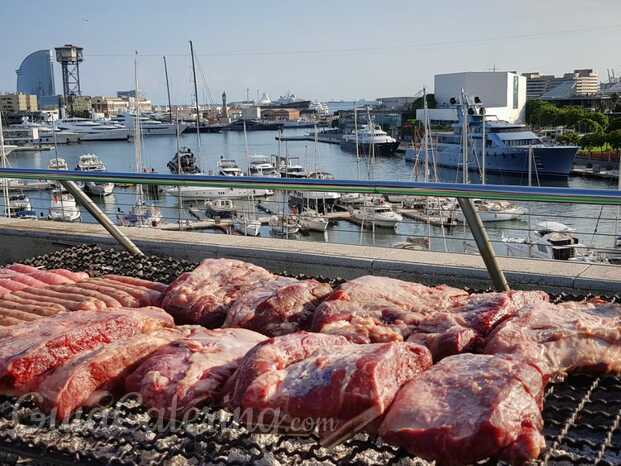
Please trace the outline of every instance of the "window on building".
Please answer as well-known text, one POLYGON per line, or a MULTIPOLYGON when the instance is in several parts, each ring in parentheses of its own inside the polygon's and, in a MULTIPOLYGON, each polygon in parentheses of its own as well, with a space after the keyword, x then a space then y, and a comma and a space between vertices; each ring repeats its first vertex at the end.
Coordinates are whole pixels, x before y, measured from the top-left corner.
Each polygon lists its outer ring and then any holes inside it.
POLYGON ((518 108, 519 92, 519 76, 515 75, 513 77, 513 108, 516 109, 518 108))

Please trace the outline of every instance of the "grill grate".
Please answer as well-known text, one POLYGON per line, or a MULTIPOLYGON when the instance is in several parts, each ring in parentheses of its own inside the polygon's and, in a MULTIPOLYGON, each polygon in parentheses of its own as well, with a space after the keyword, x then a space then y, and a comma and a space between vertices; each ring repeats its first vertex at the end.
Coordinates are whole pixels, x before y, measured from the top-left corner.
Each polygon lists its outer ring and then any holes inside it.
MULTIPOLYGON (((0 464, 15 464, 26 458, 33 464, 137 464, 185 465, 190 464, 277 465, 286 464, 359 465, 381 464, 405 466, 428 464, 423 461, 409 456, 404 450, 393 447, 365 434, 360 434, 341 445, 330 449, 321 448, 314 438, 254 434, 237 423, 230 412, 207 407, 189 422, 158 426, 136 400, 129 398, 119 400, 110 406, 92 411, 86 416, 75 415, 67 424, 56 425, 39 411, 32 399, 0 398, 0 464)), ((548 448, 538 464, 568 465, 595 464, 603 466, 621 464, 621 377, 574 375, 563 382, 551 385, 546 392, 543 415, 545 423, 544 432, 548 448)), ((168 283, 181 273, 191 270, 197 265, 187 261, 156 256, 137 258, 124 252, 106 250, 86 245, 59 251, 25 261, 29 265, 89 272, 93 275, 119 273, 168 283)), ((584 296, 559 295, 554 298, 558 301, 586 298, 584 296)), ((318 278, 337 286, 343 279, 318 278)), ((609 300, 617 300, 618 296, 609 296, 609 300)), ((486 465, 496 464, 487 460, 486 465)))

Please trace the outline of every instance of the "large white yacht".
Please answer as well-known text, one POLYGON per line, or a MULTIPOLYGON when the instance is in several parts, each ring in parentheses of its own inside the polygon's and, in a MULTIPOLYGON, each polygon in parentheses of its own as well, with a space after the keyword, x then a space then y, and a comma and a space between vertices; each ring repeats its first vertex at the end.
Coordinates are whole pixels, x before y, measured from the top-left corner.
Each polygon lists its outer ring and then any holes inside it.
POLYGON ((373 153, 379 156, 386 156, 393 155, 400 144, 396 139, 389 135, 378 125, 361 125, 358 129, 354 129, 351 133, 343 135, 340 145, 345 151, 356 153, 357 149, 360 154, 369 154, 373 153))
MULTIPOLYGON (((141 114, 140 119, 141 132, 143 136, 158 135, 175 135, 177 131, 177 124, 172 122, 167 122, 158 120, 141 114)), ((136 115, 131 113, 122 113, 110 121, 124 125, 132 132, 136 121, 136 115)), ((186 123, 179 122, 179 133, 182 134, 189 125, 186 123)))
POLYGON ((280 173, 276 169, 270 158, 266 156, 262 155, 251 155, 250 160, 248 174, 249 176, 268 177, 281 177, 280 173))
MULTIPOLYGON (((56 122, 57 139, 65 134, 76 134, 80 141, 126 140, 129 138, 129 131, 127 127, 119 123, 107 120, 96 120, 81 118, 66 118, 56 122)), ((45 142, 53 143, 53 133, 45 136, 45 142)))
MULTIPOLYGON (((79 161, 76 167, 76 170, 88 172, 99 172, 106 171, 106 165, 94 154, 90 153, 88 154, 84 154, 80 156, 79 161)), ((114 187, 114 183, 110 183, 106 182, 102 183, 98 182, 89 181, 85 183, 86 188, 92 195, 105 196, 112 194, 114 187)))

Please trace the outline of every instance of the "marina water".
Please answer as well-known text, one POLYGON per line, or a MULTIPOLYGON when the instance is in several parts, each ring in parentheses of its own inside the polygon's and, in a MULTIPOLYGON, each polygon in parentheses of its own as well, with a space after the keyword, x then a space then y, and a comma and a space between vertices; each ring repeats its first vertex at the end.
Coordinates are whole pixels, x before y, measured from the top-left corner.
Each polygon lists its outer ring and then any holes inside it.
MULTIPOLYGON (((365 159, 357 160, 355 155, 344 151, 337 145, 304 141, 281 142, 280 153, 299 158, 298 162, 310 171, 321 170, 328 171, 341 179, 414 180, 413 164, 405 161, 400 153, 392 157, 378 158, 370 166, 365 159)), ((381 228, 360 230, 360 226, 344 221, 330 226, 326 235, 319 233, 296 235, 294 239, 391 247, 411 236, 432 236, 432 250, 471 251, 476 249, 467 227, 460 226, 447 230, 405 218, 396 231, 381 228)), ((531 214, 530 224, 533 228, 537 222, 551 220, 564 223, 576 229, 576 234, 582 243, 611 249, 614 239, 616 208, 583 205, 534 203, 527 206, 531 214)), ((75 144, 58 146, 58 157, 65 158, 70 168, 74 168, 81 154, 94 153, 106 164, 108 171, 134 171, 134 147, 132 142, 108 141, 75 144)), ((216 165, 220 158, 235 159, 243 170, 247 171, 248 163, 243 132, 231 132, 201 134, 200 165, 205 173, 217 174, 216 165)), ((143 165, 160 173, 169 173, 166 164, 176 152, 177 143, 174 136, 153 136, 143 138, 143 165)), ((528 237, 529 222, 525 215, 521 220, 486 224, 487 230, 499 255, 507 253, 501 237, 528 237)), ((276 155, 279 150, 275 131, 248 132, 248 154, 276 155)), ((49 161, 57 155, 52 151, 14 152, 8 157, 12 166, 18 168, 47 168, 49 161)), ((113 195, 103 198, 93 198, 114 219, 119 208, 126 212, 134 201, 134 189, 117 187, 113 195)), ((169 223, 175 223, 179 217, 190 220, 194 218, 189 212, 190 203, 184 202, 182 212, 178 208, 177 198, 160 193, 160 198, 152 202, 162 207, 162 214, 169 223)), ((571 177, 567 180, 540 180, 541 185, 569 186, 576 188, 615 189, 604 181, 571 177)), ((50 204, 50 193, 45 191, 28 193, 34 210, 46 217, 50 204)), ((277 193, 271 198, 260 201, 264 206, 277 213, 287 212, 284 193, 277 193)), ((488 175, 488 184, 527 184, 527 177, 488 175)), ((438 168, 439 181, 460 183, 461 173, 455 170, 438 168)), ((180 145, 190 147, 197 156, 196 134, 181 135, 180 145)), ((286 136, 304 135, 309 130, 294 129, 286 131, 286 136)), ((271 236, 269 226, 262 226, 261 236, 271 236)), ((82 221, 94 222, 84 211, 82 221)), ((471 172, 471 182, 479 182, 477 175, 471 172)), ((194 206, 204 212, 201 201, 194 206)), ((218 230, 209 230, 206 234, 217 234, 218 230)), ((259 210, 258 215, 267 215, 259 210)))

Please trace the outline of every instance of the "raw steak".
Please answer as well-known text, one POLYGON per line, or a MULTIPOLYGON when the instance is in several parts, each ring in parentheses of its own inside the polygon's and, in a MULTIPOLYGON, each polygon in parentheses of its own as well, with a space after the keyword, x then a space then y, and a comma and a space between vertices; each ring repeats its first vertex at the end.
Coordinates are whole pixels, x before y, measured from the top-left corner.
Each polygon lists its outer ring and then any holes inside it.
POLYGON ((362 345, 350 344, 335 348, 323 348, 313 353, 306 358, 277 370, 265 372, 254 379, 246 389, 240 404, 247 422, 261 424, 276 422, 272 427, 279 427, 281 423, 286 426, 307 426, 311 423, 317 423, 322 445, 332 445, 344 440, 384 414, 401 386, 432 365, 430 352, 424 347, 416 344, 400 342, 362 345))
POLYGON ((147 333, 174 325, 172 317, 158 307, 136 309, 115 309, 108 312, 88 311, 73 313, 64 313, 53 317, 45 318, 19 325, 15 332, 14 336, 3 339, 0 348, 0 390, 5 393, 23 394, 36 388, 43 374, 62 365, 73 356, 83 351, 89 350, 99 345, 128 338, 138 334, 147 333), (23 332, 24 325, 28 331, 23 332))
POLYGON ((314 280, 299 281, 294 279, 283 277, 265 284, 240 296, 227 312, 227 316, 223 326, 247 328, 269 336, 277 336, 309 329, 314 309, 320 301, 324 297, 332 290, 331 286, 314 280))
POLYGON ((541 374, 536 368, 518 359, 486 355, 462 354, 446 358, 401 388, 380 427, 379 434, 388 442, 403 447, 411 454, 446 465, 465 465, 490 457, 499 457, 514 463, 522 463, 538 457, 546 442, 540 432, 544 424, 540 413, 544 386, 541 374))
POLYGON ((524 307, 515 317, 499 325, 488 339, 483 352, 490 354, 509 353, 518 356, 538 367, 547 379, 561 378, 570 372, 578 370, 590 371, 598 373, 621 373, 621 306, 616 304, 600 306, 594 306, 587 303, 576 303, 558 306, 547 303, 524 307))
POLYGON ((185 336, 161 348, 142 363, 126 380, 126 388, 128 392, 140 393, 144 406, 155 409, 169 417, 175 417, 193 407, 209 401, 216 401, 221 398, 223 386, 232 375, 244 355, 257 344, 266 339, 263 335, 244 329, 219 329, 211 330, 200 327, 178 327, 186 331, 185 336))
POLYGON ((407 337, 409 324, 418 320, 422 315, 444 310, 450 310, 464 303, 468 297, 468 293, 448 286, 428 287, 420 284, 384 277, 364 276, 345 283, 328 296, 316 309, 312 326, 313 331, 347 336, 352 342, 361 343, 392 341, 400 341, 407 337))
POLYGON ((183 332, 175 329, 163 329, 152 333, 135 335, 133 337, 98 346, 91 350, 79 353, 63 365, 44 377, 37 390, 40 396, 41 406, 48 412, 52 412, 58 420, 65 420, 79 407, 93 405, 108 395, 117 391, 123 384, 124 378, 141 362, 152 353, 170 342, 183 336, 183 332))
POLYGON ((223 259, 205 259, 195 270, 180 275, 170 286, 162 302, 162 306, 175 317, 176 323, 195 324, 200 324, 210 327, 220 327, 224 321, 228 308, 242 294, 276 278, 273 274, 262 268, 242 261, 223 259))
POLYGON ((246 354, 234 376, 229 380, 225 389, 226 394, 225 403, 232 407, 239 407, 242 399, 248 386, 257 378, 265 373, 281 370, 292 364, 308 357, 319 349, 340 347, 349 343, 347 339, 341 336, 302 332, 298 332, 289 335, 272 338, 259 344, 246 354))
MULTIPOLYGON (((93 278, 76 283, 57 285, 44 285, 40 287, 14 287, 18 290, 4 295, 0 299, 0 317, 14 317, 1 312, 6 308, 19 310, 37 315, 50 315, 60 312, 101 310, 124 307, 144 307, 160 303, 166 285, 160 283, 126 277, 114 276, 108 276, 100 278, 93 278)), ((0 325, 10 325, 9 321, 0 319, 0 325)), ((69 274, 76 274, 64 271, 69 274)))
POLYGON ((72 272, 64 269, 44 270, 21 264, 13 264, 0 269, 0 296, 27 288, 35 288, 45 287, 52 284, 72 284, 84 280, 88 278, 88 274, 72 272))
POLYGON ((495 327, 512 316, 521 308, 528 304, 547 302, 549 298, 546 293, 538 291, 529 292, 519 291, 511 291, 504 293, 492 293, 472 294, 464 305, 451 311, 438 312, 423 316, 420 320, 410 325, 408 341, 425 345, 431 350, 435 362, 447 356, 467 351, 475 351, 483 344, 484 340, 495 327))

